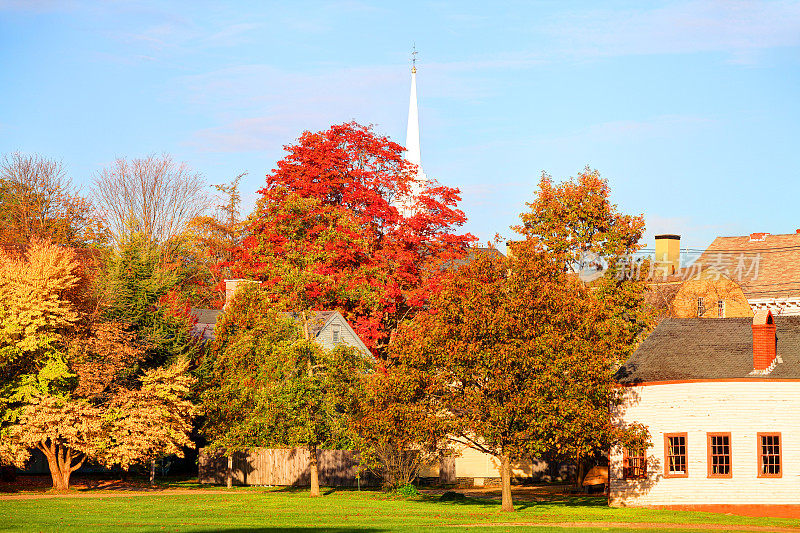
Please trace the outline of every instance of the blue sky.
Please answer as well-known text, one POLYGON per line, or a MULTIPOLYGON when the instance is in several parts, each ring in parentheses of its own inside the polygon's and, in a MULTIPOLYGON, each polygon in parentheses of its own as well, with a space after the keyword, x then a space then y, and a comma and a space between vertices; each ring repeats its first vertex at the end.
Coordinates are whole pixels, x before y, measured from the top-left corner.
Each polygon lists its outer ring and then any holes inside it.
POLYGON ((423 165, 427 174, 463 191, 462 207, 469 218, 467 229, 484 240, 508 230, 531 198, 542 170, 561 180, 591 165, 610 181, 615 201, 624 212, 645 215, 648 227, 646 245, 653 246, 653 233, 679 233, 687 246, 704 247, 717 235, 740 235, 758 231, 793 233, 800 225, 797 206, 800 189, 800 2, 779 1, 569 2, 386 2, 60 2, 0 0, 0 153, 19 150, 61 159, 76 182, 89 186, 93 174, 119 156, 135 157, 166 151, 202 173, 210 183, 224 183, 243 170, 250 172, 242 188, 249 209, 265 176, 299 133, 354 119, 404 143, 410 79, 408 57, 413 42, 419 51, 418 73, 423 165))

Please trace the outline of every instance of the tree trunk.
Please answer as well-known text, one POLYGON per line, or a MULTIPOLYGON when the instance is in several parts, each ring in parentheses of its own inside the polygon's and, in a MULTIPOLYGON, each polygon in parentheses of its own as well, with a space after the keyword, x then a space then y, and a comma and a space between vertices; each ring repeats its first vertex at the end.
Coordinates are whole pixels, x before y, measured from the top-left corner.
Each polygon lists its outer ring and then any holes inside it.
POLYGON ((70 486, 70 480, 72 471, 68 468, 61 472, 63 473, 62 474, 63 482, 63 486, 65 490, 68 490, 70 486))
POLYGON ((227 457, 226 483, 226 488, 232 488, 233 476, 233 457, 231 453, 227 457))
POLYGON ((514 512, 511 489, 511 474, 510 457, 506 454, 501 456, 501 482, 502 488, 501 511, 504 512, 514 512))
POLYGON ((58 490, 66 490, 69 486, 64 484, 64 479, 58 465, 58 462, 54 454, 50 451, 43 450, 47 459, 53 485, 53 489, 58 490))
MULTIPOLYGON (((316 497, 320 496, 319 484, 317 448, 316 444, 309 444, 310 462, 310 497, 316 497)), ((308 326, 308 318, 305 310, 301 312, 302 324, 302 328, 305 340, 311 340, 311 338, 308 326)), ((310 357, 309 356, 307 373, 309 378, 313 377, 313 365, 310 357)))
POLYGON ((155 485, 156 459, 152 459, 151 461, 150 476, 150 485, 153 486, 155 485))
POLYGON ((583 461, 579 458, 576 462, 576 488, 578 492, 583 492, 583 488, 582 483, 585 476, 585 465, 583 461))
POLYGON ((311 482, 310 493, 311 498, 320 496, 318 468, 318 462, 317 449, 316 445, 309 445, 310 459, 310 484, 311 482))
POLYGON ((73 465, 73 458, 77 459, 81 454, 73 455, 73 451, 68 448, 56 445, 49 445, 43 441, 36 447, 43 452, 47 459, 54 490, 68 490, 72 472, 80 468, 86 458, 85 453, 78 462, 73 465))

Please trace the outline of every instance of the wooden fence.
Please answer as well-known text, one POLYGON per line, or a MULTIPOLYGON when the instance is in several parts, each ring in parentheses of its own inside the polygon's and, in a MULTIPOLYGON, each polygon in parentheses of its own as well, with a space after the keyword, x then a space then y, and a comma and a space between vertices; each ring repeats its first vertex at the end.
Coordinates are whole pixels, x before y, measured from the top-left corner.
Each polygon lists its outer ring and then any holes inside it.
MULTIPOLYGON (((233 452, 232 473, 233 485, 310 486, 310 455, 308 449, 296 447, 281 449, 256 448, 243 452, 233 452)), ((379 482, 370 472, 361 471, 358 479, 360 468, 357 455, 348 450, 318 450, 319 481, 321 486, 338 486, 375 485, 379 482)), ((225 484, 228 466, 227 453, 223 450, 215 450, 201 449, 199 453, 199 483, 225 484)))

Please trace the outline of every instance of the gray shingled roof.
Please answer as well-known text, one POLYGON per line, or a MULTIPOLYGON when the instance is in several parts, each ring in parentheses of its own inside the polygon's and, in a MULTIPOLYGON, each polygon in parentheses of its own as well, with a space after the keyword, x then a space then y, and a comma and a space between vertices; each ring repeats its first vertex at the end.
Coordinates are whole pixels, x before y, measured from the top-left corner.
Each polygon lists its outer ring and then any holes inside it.
POLYGON ((765 376, 750 376, 753 369, 752 348, 752 318, 670 318, 662 320, 631 357, 616 373, 617 381, 623 384, 659 381, 693 379, 726 379, 737 378, 800 379, 800 317, 796 316, 775 317, 777 344, 778 363, 773 371, 765 376))
POLYGON ((198 323, 203 324, 215 324, 219 315, 222 313, 222 310, 211 309, 195 308, 191 308, 190 314, 196 317, 198 323))
MULTIPOLYGON (((307 318, 309 322, 309 327, 310 331, 314 336, 318 335, 320 331, 330 317, 336 311, 312 311, 307 318)), ((197 318, 197 324, 214 325, 223 310, 192 308, 190 313, 197 318)), ((299 320, 299 313, 283 313, 296 320, 299 320)))
POLYGON ((500 251, 493 247, 469 247, 466 255, 461 259, 456 260, 452 262, 452 267, 456 268, 473 262, 485 255, 489 255, 497 257, 501 259, 505 257, 500 251))
MULTIPOLYGON (((334 311, 312 311, 308 313, 307 317, 309 328, 309 332, 316 337, 330 317, 336 312, 334 311)), ((301 323, 299 312, 292 312, 290 313, 283 313, 286 315, 301 323)))

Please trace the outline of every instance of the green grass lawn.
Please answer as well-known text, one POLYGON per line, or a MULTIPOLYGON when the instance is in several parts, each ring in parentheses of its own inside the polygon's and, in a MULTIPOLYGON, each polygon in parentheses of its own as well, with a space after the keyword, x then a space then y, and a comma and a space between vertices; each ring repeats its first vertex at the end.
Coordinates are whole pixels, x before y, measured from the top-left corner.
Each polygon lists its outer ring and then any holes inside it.
MULTIPOLYGON (((561 522, 641 522, 684 524, 727 524, 733 532, 738 524, 774 527, 800 526, 795 519, 753 518, 707 513, 635 509, 611 509, 602 498, 543 503, 522 502, 517 505, 518 513, 500 514, 498 502, 467 498, 461 501, 443 503, 431 495, 406 499, 377 492, 327 489, 323 498, 310 499, 305 491, 255 488, 236 488, 221 494, 201 489, 191 494, 170 495, 154 493, 138 496, 105 497, 95 496, 16 499, 0 500, 0 531, 85 531, 93 533, 107 531, 181 531, 186 532, 219 531, 227 533, 249 531, 276 532, 334 532, 357 531, 368 533, 400 531, 571 531, 561 527, 526 527, 490 524, 514 522, 554 523, 561 522)), ((626 531, 606 527, 574 529, 578 531, 626 531)))

